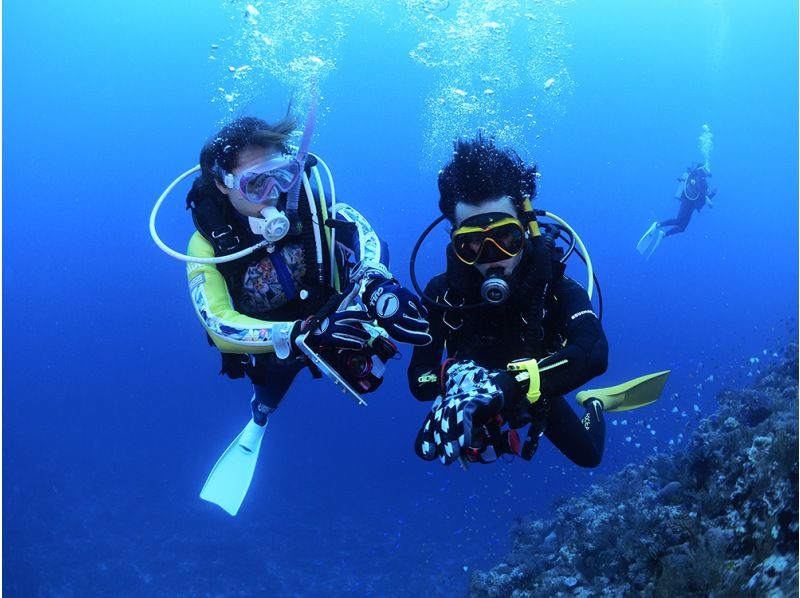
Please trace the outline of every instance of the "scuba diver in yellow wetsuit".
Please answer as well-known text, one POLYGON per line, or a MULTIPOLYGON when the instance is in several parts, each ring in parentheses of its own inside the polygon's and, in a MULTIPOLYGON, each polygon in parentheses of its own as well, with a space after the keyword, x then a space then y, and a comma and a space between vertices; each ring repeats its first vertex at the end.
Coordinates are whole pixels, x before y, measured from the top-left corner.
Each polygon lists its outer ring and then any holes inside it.
MULTIPOLYGON (((264 428, 300 370, 308 366, 318 378, 320 370, 362 402, 361 395, 375 390, 381 382, 385 363, 398 352, 391 339, 416 345, 430 342, 425 309, 413 293, 400 285, 388 269, 388 250, 362 215, 349 205, 335 202, 332 178, 323 160, 308 152, 316 111, 312 106, 299 147, 293 152, 286 142, 296 123, 290 116, 273 125, 254 117, 239 118, 223 128, 201 148, 200 165, 177 180, 200 169, 186 200, 197 230, 190 240, 187 257, 162 246, 164 250, 187 262, 188 282, 193 306, 210 340, 222 353, 221 373, 233 378, 247 377, 253 382, 252 420, 216 465, 201 496, 236 514, 249 485, 264 428), (330 195, 327 200, 319 166, 327 172, 330 195)), ((159 245, 153 222, 163 194, 151 217, 151 232, 159 245)))
POLYGON ((531 208, 537 181, 536 167, 525 164, 513 150, 500 150, 491 139, 478 134, 473 140, 457 140, 453 157, 438 175, 440 216, 423 234, 412 253, 412 281, 428 307, 433 342, 415 348, 408 370, 410 390, 418 400, 435 401, 416 438, 416 454, 426 460, 440 459, 444 463, 492 462, 504 454, 531 459, 543 434, 568 458, 584 468, 599 465, 604 449, 604 411, 630 409, 655 402, 663 387, 668 372, 649 375, 613 388, 578 392, 577 399, 583 412, 579 418, 562 397, 606 371, 608 352, 606 337, 590 300, 596 281, 587 251, 575 231, 557 215, 531 208), (447 271, 432 278, 423 292, 418 286, 413 264, 422 241, 437 223, 446 219, 452 226, 451 241, 446 250, 447 271), (575 252, 586 262, 589 273, 589 292, 565 274, 565 261, 575 252), (529 426, 524 443, 516 430, 529 426))

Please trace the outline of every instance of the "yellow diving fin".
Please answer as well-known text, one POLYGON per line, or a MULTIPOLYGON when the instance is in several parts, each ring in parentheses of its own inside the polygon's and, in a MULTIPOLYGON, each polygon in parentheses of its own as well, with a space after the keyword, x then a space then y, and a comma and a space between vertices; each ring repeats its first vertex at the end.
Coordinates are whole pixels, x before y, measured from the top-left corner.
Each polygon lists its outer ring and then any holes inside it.
POLYGON ((634 409, 648 405, 659 399, 671 370, 667 370, 635 378, 627 382, 609 388, 583 390, 577 393, 576 398, 578 403, 582 405, 588 400, 596 398, 602 402, 605 411, 622 411, 634 409))

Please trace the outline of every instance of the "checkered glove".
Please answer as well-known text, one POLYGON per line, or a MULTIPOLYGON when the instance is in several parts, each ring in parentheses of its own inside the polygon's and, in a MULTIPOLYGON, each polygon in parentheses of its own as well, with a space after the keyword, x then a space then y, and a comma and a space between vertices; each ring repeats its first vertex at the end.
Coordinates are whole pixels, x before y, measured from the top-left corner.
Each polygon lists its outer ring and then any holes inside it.
POLYGON ((445 395, 437 397, 418 434, 415 445, 415 452, 424 460, 434 460, 437 456, 443 464, 448 465, 460 457, 463 449, 470 446, 473 430, 481 426, 492 417, 500 413, 503 403, 503 393, 493 382, 494 373, 469 360, 457 362, 448 368, 446 375, 445 395))

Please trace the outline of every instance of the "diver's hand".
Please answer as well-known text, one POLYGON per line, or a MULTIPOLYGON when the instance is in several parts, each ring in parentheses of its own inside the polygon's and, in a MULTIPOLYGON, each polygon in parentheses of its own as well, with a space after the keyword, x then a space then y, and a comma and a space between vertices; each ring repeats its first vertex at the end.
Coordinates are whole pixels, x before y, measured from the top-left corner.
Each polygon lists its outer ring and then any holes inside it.
POLYGON ((503 392, 493 381, 494 375, 491 371, 476 365, 472 360, 457 362, 448 369, 444 396, 437 397, 417 436, 415 450, 419 457, 431 461, 437 457, 447 466, 462 456, 462 452, 471 445, 473 432, 500 413, 503 406, 503 392))
POLYGON ((416 345, 427 345, 433 340, 428 331, 427 310, 413 293, 392 279, 375 278, 367 285, 365 293, 365 302, 370 315, 377 321, 378 325, 387 331, 391 337, 400 342, 416 345))
POLYGON ((312 330, 308 330, 309 320, 296 323, 292 336, 293 342, 302 333, 309 332, 305 341, 308 346, 315 349, 322 347, 332 347, 343 349, 361 350, 370 339, 372 335, 364 328, 363 323, 371 323, 372 317, 364 309, 336 311, 325 318, 312 330))

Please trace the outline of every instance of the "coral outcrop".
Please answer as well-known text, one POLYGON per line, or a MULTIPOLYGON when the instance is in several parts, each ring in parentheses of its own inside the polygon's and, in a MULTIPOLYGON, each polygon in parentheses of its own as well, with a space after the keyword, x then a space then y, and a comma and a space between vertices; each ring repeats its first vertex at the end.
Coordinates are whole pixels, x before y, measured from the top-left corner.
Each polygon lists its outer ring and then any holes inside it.
POLYGON ((798 348, 794 344, 750 389, 722 391, 718 396, 719 408, 715 414, 701 421, 686 446, 655 455, 642 464, 631 465, 590 488, 584 495, 562 501, 553 520, 521 520, 513 531, 513 550, 506 560, 490 570, 473 572, 470 591, 473 597, 607 596, 798 596, 798 348))

